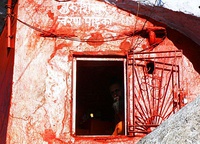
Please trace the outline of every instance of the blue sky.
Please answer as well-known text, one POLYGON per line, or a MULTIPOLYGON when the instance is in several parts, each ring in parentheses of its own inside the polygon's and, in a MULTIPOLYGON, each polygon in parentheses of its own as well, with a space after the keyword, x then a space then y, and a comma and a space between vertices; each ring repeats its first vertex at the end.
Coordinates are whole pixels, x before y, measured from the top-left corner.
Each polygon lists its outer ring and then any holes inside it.
POLYGON ((1 32, 5 22, 6 12, 6 8, 7 0, 0 0, 0 34, 1 32))

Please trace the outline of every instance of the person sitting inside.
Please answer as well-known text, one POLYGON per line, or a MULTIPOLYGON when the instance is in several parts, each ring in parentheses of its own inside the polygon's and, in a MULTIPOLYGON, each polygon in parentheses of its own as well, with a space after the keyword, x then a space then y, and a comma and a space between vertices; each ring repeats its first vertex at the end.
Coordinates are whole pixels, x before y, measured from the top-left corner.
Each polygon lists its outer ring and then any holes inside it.
POLYGON ((117 82, 110 84, 110 92, 113 99, 113 106, 112 104, 115 114, 115 119, 116 125, 113 133, 111 134, 114 135, 123 135, 124 133, 124 101, 123 92, 121 86, 121 85, 117 82))

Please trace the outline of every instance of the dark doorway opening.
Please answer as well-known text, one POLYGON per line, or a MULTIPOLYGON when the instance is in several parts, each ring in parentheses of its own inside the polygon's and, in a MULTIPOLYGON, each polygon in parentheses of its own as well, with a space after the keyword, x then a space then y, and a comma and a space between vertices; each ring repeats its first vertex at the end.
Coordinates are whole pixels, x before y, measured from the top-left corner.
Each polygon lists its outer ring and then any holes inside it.
POLYGON ((112 106, 113 100, 110 93, 109 89, 111 81, 115 78, 119 80, 124 88, 124 73, 125 63, 124 59, 108 59, 92 60, 82 59, 76 60, 76 117, 76 123, 75 125, 76 135, 110 135, 113 133, 115 125, 114 115, 114 111, 112 106))

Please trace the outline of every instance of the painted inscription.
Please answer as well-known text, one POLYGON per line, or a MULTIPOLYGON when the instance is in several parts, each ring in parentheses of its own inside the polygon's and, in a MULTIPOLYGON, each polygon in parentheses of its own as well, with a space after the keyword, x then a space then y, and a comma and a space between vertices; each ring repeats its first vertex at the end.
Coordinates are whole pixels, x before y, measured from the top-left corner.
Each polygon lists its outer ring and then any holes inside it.
POLYGON ((89 27, 91 26, 97 28, 101 25, 110 25, 112 24, 112 20, 110 18, 94 17, 74 17, 62 16, 58 16, 58 21, 64 25, 67 25, 68 24, 72 26, 74 25, 79 26, 85 24, 89 26, 89 27))
POLYGON ((111 25, 112 23, 112 18, 107 17, 107 15, 105 18, 106 12, 106 5, 102 4, 103 5, 99 5, 95 3, 91 3, 83 1, 79 1, 81 2, 71 2, 65 3, 60 7, 59 11, 60 15, 58 17, 58 22, 59 22, 66 26, 66 25, 77 26, 86 25, 89 27, 93 26, 91 27, 99 28, 100 25, 111 25), (92 17, 89 15, 97 15, 97 17, 92 17))

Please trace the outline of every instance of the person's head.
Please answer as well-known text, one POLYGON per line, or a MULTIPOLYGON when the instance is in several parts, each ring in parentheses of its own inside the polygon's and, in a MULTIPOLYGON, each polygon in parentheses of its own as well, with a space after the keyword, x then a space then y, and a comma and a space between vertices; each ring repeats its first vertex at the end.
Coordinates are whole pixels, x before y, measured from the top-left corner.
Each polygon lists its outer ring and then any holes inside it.
POLYGON ((115 103, 116 100, 117 101, 122 98, 122 89, 120 84, 116 82, 117 83, 112 83, 110 86, 110 93, 115 103))
POLYGON ((116 115, 118 116, 119 120, 122 120, 124 116, 123 113, 124 115, 124 101, 123 90, 119 82, 115 82, 111 84, 110 87, 110 93, 113 99, 113 105, 112 105, 116 115))

